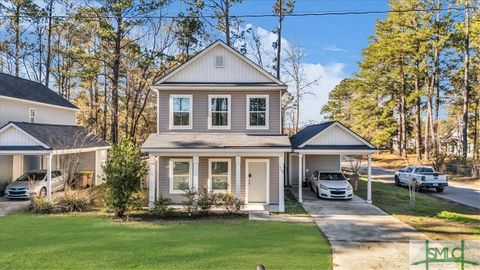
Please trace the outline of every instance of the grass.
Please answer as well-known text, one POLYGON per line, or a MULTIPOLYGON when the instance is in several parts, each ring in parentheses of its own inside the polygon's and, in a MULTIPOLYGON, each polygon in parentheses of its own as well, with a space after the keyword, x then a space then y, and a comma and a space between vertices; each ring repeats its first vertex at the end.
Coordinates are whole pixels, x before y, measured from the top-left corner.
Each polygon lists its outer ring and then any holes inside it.
POLYGON ((422 160, 420 161, 416 161, 416 154, 407 154, 407 158, 403 158, 394 153, 384 152, 380 152, 372 156, 372 160, 375 165, 382 168, 392 170, 397 170, 401 169, 406 166, 413 165, 423 165, 432 166, 431 162, 427 162, 422 160))
POLYGON ((291 216, 308 217, 309 215, 303 207, 302 204, 298 202, 298 201, 289 189, 285 189, 285 212, 283 213, 274 213, 275 215, 284 216, 291 216))
POLYGON ((235 218, 229 219, 209 218, 193 220, 120 223, 111 219, 90 214, 37 216, 23 213, 19 213, 0 218, 0 264, 2 269, 128 269, 132 268, 149 269, 254 269, 259 264, 264 264, 267 269, 331 269, 331 254, 330 245, 313 223, 300 223, 261 221, 250 221, 245 218, 235 218))
MULTIPOLYGON (((433 239, 441 239, 446 240, 453 239, 480 240, 480 214, 478 209, 471 208, 455 203, 446 201, 420 193, 416 193, 416 204, 415 208, 410 208, 410 200, 408 188, 398 187, 392 184, 382 182, 372 181, 372 196, 373 204, 420 231, 424 233, 429 237, 433 239)), ((366 180, 361 180, 356 194, 361 197, 366 199, 366 180)))

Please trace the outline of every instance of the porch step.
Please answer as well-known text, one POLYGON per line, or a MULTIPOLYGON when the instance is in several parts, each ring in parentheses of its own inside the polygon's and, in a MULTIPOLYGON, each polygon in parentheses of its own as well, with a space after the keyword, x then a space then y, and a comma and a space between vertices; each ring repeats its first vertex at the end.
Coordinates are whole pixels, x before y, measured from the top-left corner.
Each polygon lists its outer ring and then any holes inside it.
POLYGON ((268 211, 256 210, 253 210, 249 211, 249 220, 266 220, 270 219, 270 213, 268 211))

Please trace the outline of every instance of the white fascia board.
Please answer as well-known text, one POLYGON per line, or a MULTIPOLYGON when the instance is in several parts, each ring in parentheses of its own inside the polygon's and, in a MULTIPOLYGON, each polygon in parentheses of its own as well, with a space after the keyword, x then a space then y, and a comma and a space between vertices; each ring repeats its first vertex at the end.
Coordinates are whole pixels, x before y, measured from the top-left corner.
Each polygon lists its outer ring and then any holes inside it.
POLYGON ((76 153, 80 153, 91 152, 101 150, 107 150, 112 147, 110 146, 105 146, 101 147, 96 147, 84 148, 68 149, 64 149, 54 150, 53 153, 55 155, 69 154, 76 153))
POLYGON ((248 149, 243 148, 233 149, 173 149, 145 148, 140 149, 143 153, 147 153, 155 155, 158 154, 173 155, 180 154, 185 156, 185 154, 206 155, 219 154, 223 155, 230 154, 234 155, 243 153, 254 154, 266 155, 271 154, 275 156, 291 151, 291 148, 286 148, 264 149, 248 149))
POLYGON ((50 150, 0 150, 0 156, 3 155, 44 155, 51 154, 54 152, 50 150))
POLYGON ((39 102, 30 100, 17 98, 5 96, 0 95, 0 99, 1 98, 8 100, 11 100, 23 102, 31 104, 36 104, 46 106, 63 109, 70 110, 78 111, 81 109, 77 108, 74 108, 62 106, 50 104, 48 103, 39 102))
POLYGON ((229 90, 234 91, 257 90, 273 90, 286 91, 288 88, 288 86, 273 85, 269 85, 263 86, 262 85, 256 86, 236 86, 217 84, 200 84, 178 85, 172 85, 168 84, 166 85, 157 85, 151 86, 151 89, 158 91, 167 90, 165 91, 186 90, 198 90, 221 91, 229 90))
POLYGON ((378 149, 366 150, 343 150, 345 149, 339 150, 330 150, 310 149, 296 149, 292 152, 300 154, 310 154, 317 155, 315 154, 324 155, 364 155, 378 153, 379 151, 378 149))

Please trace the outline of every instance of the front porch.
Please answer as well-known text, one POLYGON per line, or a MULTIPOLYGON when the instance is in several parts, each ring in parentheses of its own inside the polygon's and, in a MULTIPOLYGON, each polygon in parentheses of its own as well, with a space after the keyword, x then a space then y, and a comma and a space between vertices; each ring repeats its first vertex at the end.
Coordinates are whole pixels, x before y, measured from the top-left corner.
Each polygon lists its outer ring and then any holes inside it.
POLYGON ((149 208, 153 207, 155 202, 160 195, 170 198, 175 204, 181 204, 186 201, 185 190, 179 190, 179 186, 196 191, 204 187, 210 192, 230 192, 245 203, 243 210, 262 210, 272 212, 284 212, 284 190, 285 152, 260 153, 256 152, 240 152, 233 150, 224 153, 214 152, 198 152, 193 155, 178 153, 149 153, 149 208), (179 182, 182 175, 185 182, 179 182), (180 165, 186 169, 183 173, 180 165))

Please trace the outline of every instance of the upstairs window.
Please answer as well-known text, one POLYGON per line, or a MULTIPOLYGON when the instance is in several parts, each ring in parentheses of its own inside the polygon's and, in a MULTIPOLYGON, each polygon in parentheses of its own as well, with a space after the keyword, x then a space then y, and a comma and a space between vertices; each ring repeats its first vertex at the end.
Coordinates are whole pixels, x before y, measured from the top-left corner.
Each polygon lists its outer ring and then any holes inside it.
POLYGON ((192 95, 172 95, 170 98, 170 107, 171 113, 170 111, 171 117, 170 121, 171 123, 171 128, 176 129, 192 129, 192 95))
POLYGON ((223 68, 224 66, 224 57, 222 56, 215 56, 215 68, 223 68))
POLYGON ((247 95, 247 129, 267 129, 269 124, 268 125, 269 111, 268 113, 269 102, 268 95, 247 95))
POLYGON ((209 129, 230 129, 230 99, 231 101, 230 95, 209 95, 209 129))
POLYGON ((31 123, 35 123, 36 117, 36 110, 34 108, 30 108, 29 111, 29 122, 31 123))

